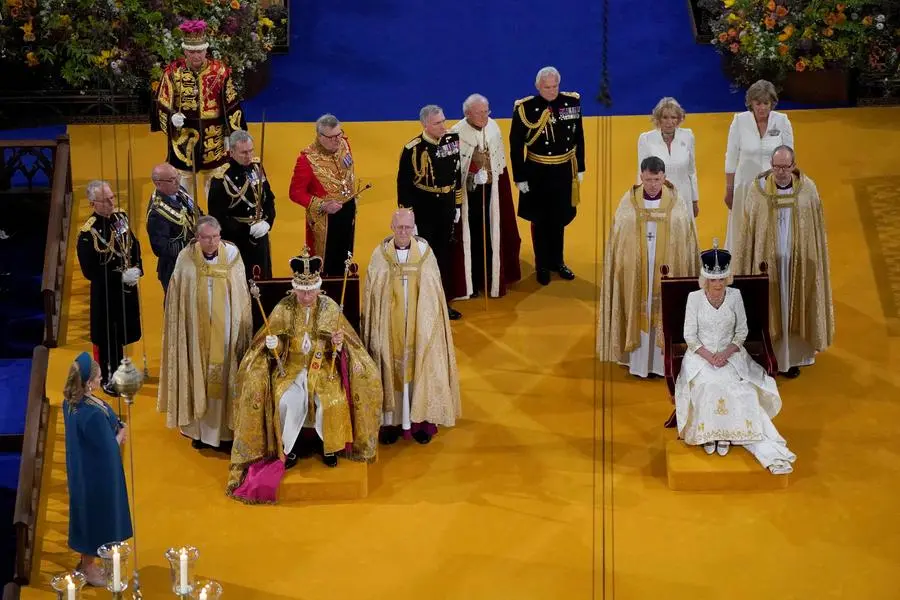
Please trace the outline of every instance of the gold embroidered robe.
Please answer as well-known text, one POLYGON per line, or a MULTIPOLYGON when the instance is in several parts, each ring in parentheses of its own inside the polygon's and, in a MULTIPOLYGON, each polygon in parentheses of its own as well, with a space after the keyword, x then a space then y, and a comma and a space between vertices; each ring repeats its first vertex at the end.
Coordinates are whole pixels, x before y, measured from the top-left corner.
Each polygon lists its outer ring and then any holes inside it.
MULTIPOLYGON (((377 368, 367 353, 359 337, 341 312, 338 303, 320 294, 307 322, 306 310, 292 293, 277 304, 268 318, 269 331, 279 338, 278 352, 284 368, 284 376, 279 374, 275 358, 265 345, 266 328, 260 329, 240 364, 239 377, 240 392, 235 408, 234 440, 227 491, 230 495, 242 482, 250 465, 261 460, 284 457, 279 408, 280 398, 303 370, 307 369, 309 397, 317 395, 323 412, 322 429, 325 453, 341 452, 351 443, 351 451, 347 458, 358 461, 373 462, 376 458, 378 432, 380 425, 382 390, 377 368), (335 366, 335 377, 330 377, 330 368, 333 352, 331 337, 337 330, 344 333, 342 352, 346 356, 347 372, 341 373, 339 357, 335 366), (305 355, 301 347, 304 335, 308 334, 313 347, 305 355), (344 385, 345 380, 349 382, 350 405, 344 385)), ((306 421, 315 420, 311 409, 306 421)))
POLYGON ((249 292, 240 255, 231 243, 221 242, 219 249, 219 263, 207 264, 195 241, 180 252, 166 297, 162 353, 157 409, 167 415, 167 427, 185 427, 203 418, 209 407, 209 400, 224 402, 225 422, 233 429, 233 404, 237 396, 237 381, 238 365, 252 338, 252 322, 249 292), (210 334, 211 312, 223 307, 209 307, 209 287, 208 280, 211 276, 225 279, 230 313, 224 317, 229 320, 229 340, 221 370, 208 368, 211 353, 210 340, 217 337, 210 334), (228 253, 235 256, 230 262, 226 262, 228 253))
POLYGON ((600 360, 612 362, 627 361, 627 354, 639 347, 641 342, 641 331, 648 332, 655 327, 657 332, 657 345, 662 343, 659 266, 668 265, 672 277, 698 276, 700 263, 698 245, 692 215, 678 197, 673 185, 666 181, 659 207, 655 209, 644 209, 644 190, 642 185, 636 185, 623 196, 616 211, 605 251, 602 283, 600 295, 601 308, 597 339, 597 350, 600 360), (647 221, 656 221, 656 246, 652 282, 648 282, 647 245, 647 221), (652 285, 651 323, 647 318, 648 285, 652 285))
POLYGON ((168 151, 167 162, 182 171, 191 171, 195 165, 198 172, 214 169, 223 164, 227 159, 225 140, 234 130, 247 130, 246 122, 231 75, 231 69, 219 60, 209 59, 206 66, 198 73, 190 69, 183 58, 179 58, 165 68, 158 88, 151 123, 151 131, 164 131, 168 138, 168 151), (185 120, 182 127, 176 127, 170 120, 175 113, 183 113, 185 120))
POLYGON ((791 208, 791 243, 789 311, 789 333, 800 336, 817 351, 822 351, 832 344, 834 336, 834 318, 827 239, 822 205, 814 181, 797 169, 793 175, 793 188, 790 194, 778 194, 771 170, 734 192, 741 196, 744 209, 741 231, 733 251, 733 269, 736 274, 760 274, 760 262, 766 262, 769 281, 769 326, 771 339, 776 342, 783 337, 781 294, 777 259, 778 231, 777 211, 781 208, 791 208))
MULTIPOLYGON (((396 278, 417 273, 418 286, 409 285, 407 306, 411 305, 415 293, 414 339, 406 339, 406 354, 413 362, 411 377, 412 387, 410 418, 412 422, 428 422, 440 426, 453 426, 461 414, 461 405, 455 352, 438 265, 430 247, 426 247, 418 264, 398 263, 392 235, 374 249, 367 271, 361 323, 362 339, 380 371, 384 397, 383 411, 387 413, 396 411, 397 384, 403 378, 395 375, 395 370, 403 367, 403 357, 394 354, 392 318, 395 307, 393 286, 396 278)), ((422 238, 413 237, 413 243, 426 243, 422 238)))

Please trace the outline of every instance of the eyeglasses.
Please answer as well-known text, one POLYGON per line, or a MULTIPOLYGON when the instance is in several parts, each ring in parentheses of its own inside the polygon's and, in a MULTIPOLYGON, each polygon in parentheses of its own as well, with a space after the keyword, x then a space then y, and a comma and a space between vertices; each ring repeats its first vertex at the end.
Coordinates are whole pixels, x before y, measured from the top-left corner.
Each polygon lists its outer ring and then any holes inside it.
POLYGON ((335 140, 343 137, 344 136, 344 132, 343 131, 339 131, 339 132, 332 135, 327 135, 323 133, 322 133, 317 134, 324 138, 330 140, 335 140))
POLYGON ((168 178, 160 178, 155 180, 156 182, 169 183, 173 183, 177 182, 181 179, 176 177, 175 177, 172 177, 168 178))
POLYGON ((772 165, 772 169, 778 171, 789 171, 793 169, 794 165, 793 164, 785 166, 783 165, 772 165))

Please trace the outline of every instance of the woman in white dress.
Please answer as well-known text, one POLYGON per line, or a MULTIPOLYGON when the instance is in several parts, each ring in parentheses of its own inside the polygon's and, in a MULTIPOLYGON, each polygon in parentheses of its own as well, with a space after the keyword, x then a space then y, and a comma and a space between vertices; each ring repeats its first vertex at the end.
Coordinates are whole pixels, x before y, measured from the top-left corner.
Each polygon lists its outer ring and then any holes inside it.
POLYGON ((781 409, 781 400, 775 381, 754 361, 743 347, 748 331, 744 305, 739 290, 728 286, 732 279, 730 268, 731 254, 718 248, 718 240, 714 240, 714 249, 701 253, 700 289, 689 294, 684 323, 684 337, 687 348, 675 386, 676 419, 679 435, 689 445, 702 445, 707 454, 726 455, 732 445, 742 445, 766 468, 774 474, 790 473, 796 457, 788 448, 771 421, 781 409))
POLYGON ((638 174, 637 181, 640 185, 640 166, 643 160, 651 156, 659 157, 664 161, 666 178, 674 185, 680 198, 686 203, 688 211, 696 218, 699 213, 699 193, 695 154, 695 139, 691 129, 679 127, 685 117, 685 111, 674 98, 664 97, 658 102, 650 117, 656 129, 642 133, 638 140, 638 174))
POLYGON ((735 188, 752 181, 760 174, 769 169, 772 154, 777 147, 784 145, 794 148, 794 138, 791 124, 786 114, 773 110, 778 103, 778 96, 772 83, 764 80, 759 80, 748 88, 745 99, 745 104, 749 110, 735 115, 729 130, 725 162, 726 188, 724 201, 729 210, 728 228, 726 238, 726 248, 730 249, 734 248, 734 239, 739 235, 743 212, 743 206, 733 206, 735 188))

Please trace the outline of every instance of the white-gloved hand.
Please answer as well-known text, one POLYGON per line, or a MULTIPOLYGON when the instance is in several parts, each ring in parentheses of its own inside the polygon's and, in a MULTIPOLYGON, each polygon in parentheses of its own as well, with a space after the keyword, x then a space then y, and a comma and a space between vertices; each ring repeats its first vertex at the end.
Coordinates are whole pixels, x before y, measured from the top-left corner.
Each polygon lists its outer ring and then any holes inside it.
POLYGON ((460 208, 456 208, 455 212, 454 223, 455 224, 459 222, 461 217, 461 210, 460 208))
POLYGON ((516 185, 520 192, 523 193, 529 193, 530 189, 529 188, 528 182, 517 182, 516 185))
POLYGON ((579 172, 577 175, 577 177, 579 184, 583 182, 584 174, 584 172, 579 172))
POLYGON ((132 267, 123 272, 122 279, 123 283, 130 286, 135 286, 139 280, 140 274, 140 270, 136 267, 132 267))
POLYGON ((183 127, 185 120, 185 116, 181 113, 177 113, 171 116, 171 120, 172 124, 177 128, 183 127))
POLYGON ((250 226, 250 235, 255 238, 260 238, 264 236, 268 233, 270 229, 270 225, 265 221, 260 221, 250 226))
POLYGON ((265 339, 265 344, 267 349, 271 350, 275 350, 278 346, 278 337, 273 335, 267 335, 265 339))
POLYGON ((487 184, 488 178, 486 170, 482 168, 474 174, 473 180, 475 185, 482 185, 487 184))

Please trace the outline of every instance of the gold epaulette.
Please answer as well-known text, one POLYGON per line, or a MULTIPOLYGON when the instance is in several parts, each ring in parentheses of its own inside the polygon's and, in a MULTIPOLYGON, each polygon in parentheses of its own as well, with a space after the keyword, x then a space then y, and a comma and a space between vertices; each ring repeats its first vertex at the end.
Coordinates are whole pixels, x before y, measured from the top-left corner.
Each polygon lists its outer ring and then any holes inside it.
POLYGON ((96 216, 92 216, 81 226, 80 231, 83 232, 89 232, 93 226, 96 220, 96 216))
POLYGON ((224 176, 230 165, 230 163, 226 163, 213 170, 211 174, 212 178, 222 179, 224 176))
POLYGON ((580 93, 576 92, 559 92, 563 95, 577 99, 580 99, 580 93))
POLYGON ((418 145, 422 140, 421 136, 416 136, 416 137, 409 141, 405 146, 406 149, 411 149, 418 145))
POLYGON ((254 157, 253 159, 252 157, 251 163, 258 164, 262 161, 261 160, 259 157, 254 157))
POLYGON ((534 95, 531 95, 524 98, 519 99, 515 101, 514 106, 517 106, 534 98, 534 95))

